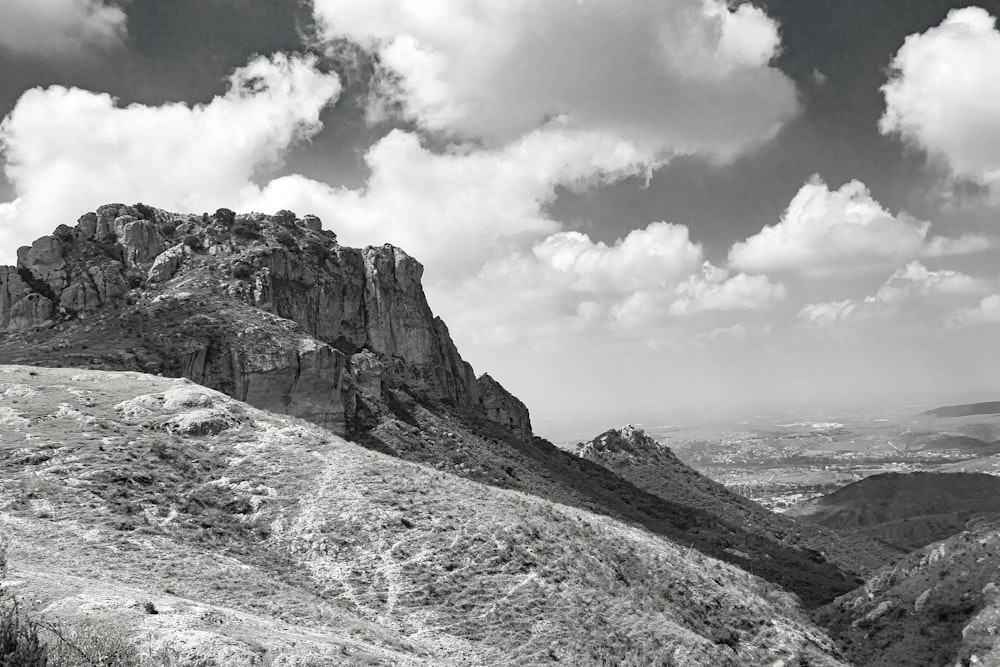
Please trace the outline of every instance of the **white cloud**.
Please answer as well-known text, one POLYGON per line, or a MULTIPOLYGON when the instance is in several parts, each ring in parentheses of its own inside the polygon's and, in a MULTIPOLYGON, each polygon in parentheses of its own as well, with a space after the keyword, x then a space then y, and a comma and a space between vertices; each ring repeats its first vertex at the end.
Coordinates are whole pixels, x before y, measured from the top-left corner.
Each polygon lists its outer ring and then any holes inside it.
POLYGON ((313 0, 316 19, 326 39, 348 38, 377 54, 384 71, 377 89, 383 103, 377 108, 394 107, 426 129, 502 143, 539 127, 549 118, 562 117, 570 129, 610 133, 658 152, 700 152, 726 157, 772 136, 798 109, 794 84, 770 63, 781 47, 777 24, 750 3, 731 8, 721 0, 622 0, 615 2, 556 0, 541 3, 528 0, 428 0, 417 3, 404 0, 313 0))
POLYGON ((897 304, 915 297, 948 296, 971 294, 982 292, 984 288, 980 281, 966 274, 950 270, 931 271, 919 262, 913 261, 897 271, 883 284, 875 295, 866 298, 865 303, 897 304))
POLYGON ((858 306, 852 300, 843 300, 841 301, 809 304, 802 308, 797 317, 805 320, 811 324, 822 326, 830 326, 851 316, 858 306))
POLYGON ((891 62, 891 76, 882 89, 887 103, 879 126, 883 133, 894 133, 948 162, 956 174, 987 182, 996 182, 1000 177, 1000 67, 1000 33, 995 28, 995 18, 978 6, 951 10, 941 25, 908 37, 891 62))
POLYGON ((485 150, 454 148, 449 153, 435 153, 422 146, 417 135, 396 129, 370 148, 365 159, 372 172, 365 188, 358 190, 334 188, 300 176, 278 178, 242 202, 241 207, 264 211, 285 208, 319 214, 347 245, 395 243, 428 264, 430 277, 451 278, 475 274, 486 262, 559 231, 560 225, 543 214, 543 206, 556 198, 556 186, 582 188, 601 181, 643 172, 646 158, 627 143, 602 135, 549 128, 529 134, 502 148, 485 150))
POLYGON ((668 309, 671 314, 680 315, 701 311, 723 311, 764 309, 785 299, 786 293, 783 284, 774 284, 765 276, 740 273, 730 277, 728 271, 713 266, 706 261, 700 274, 691 276, 678 286, 677 297, 668 309))
POLYGON ((18 193, 16 216, 8 211, 0 231, 6 254, 0 260, 9 262, 18 243, 27 243, 61 223, 74 224, 79 215, 109 201, 142 201, 167 209, 198 212, 235 204, 252 185, 251 178, 259 169, 276 164, 290 144, 319 130, 321 108, 335 100, 341 88, 337 75, 318 72, 315 59, 280 56, 258 57, 231 75, 229 91, 204 105, 168 104, 161 106, 132 105, 120 108, 110 95, 57 86, 27 90, 0 125, 0 146, 6 159, 6 174, 18 193))
POLYGON ((793 271, 819 277, 841 270, 867 271, 895 265, 919 257, 975 252, 990 247, 990 241, 981 236, 969 236, 953 239, 938 237, 927 239, 930 223, 919 221, 904 213, 894 216, 874 200, 864 183, 854 180, 833 191, 818 177, 814 177, 795 194, 778 224, 763 227, 756 235, 734 245, 729 254, 730 263, 736 268, 752 272, 793 271))
POLYGON ((127 16, 120 7, 98 0, 4 0, 0 6, 0 47, 20 53, 42 56, 61 55, 72 55, 82 48, 93 46, 107 47, 119 44, 125 36, 127 16))
POLYGON ((974 307, 962 309, 956 312, 949 321, 950 324, 955 325, 983 323, 1000 323, 1000 294, 992 294, 982 299, 978 305, 974 307))
POLYGON ((655 222, 642 229, 633 230, 622 240, 610 247, 601 242, 595 243, 586 235, 578 232, 565 232, 551 235, 533 248, 534 255, 552 270, 564 276, 575 289, 597 293, 605 291, 628 292, 674 286, 680 278, 689 274, 699 266, 702 256, 701 248, 690 241, 688 229, 683 225, 655 222))
POLYGON ((947 309, 954 308, 956 301, 968 296, 984 292, 986 288, 982 281, 963 273, 947 269, 931 270, 918 261, 912 261, 904 267, 894 271, 875 293, 859 301, 848 299, 841 301, 809 304, 800 310, 798 317, 812 324, 828 327, 848 319, 861 320, 874 318, 882 325, 889 319, 900 325, 912 325, 917 322, 925 322, 929 312, 934 320, 944 317, 942 313, 947 309))

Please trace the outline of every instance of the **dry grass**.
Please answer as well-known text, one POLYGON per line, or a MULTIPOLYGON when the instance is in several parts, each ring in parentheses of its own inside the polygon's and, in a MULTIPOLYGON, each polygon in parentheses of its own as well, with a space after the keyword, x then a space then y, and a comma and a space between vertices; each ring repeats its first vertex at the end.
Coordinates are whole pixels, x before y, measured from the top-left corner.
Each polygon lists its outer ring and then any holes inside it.
POLYGON ((0 383, 26 388, 0 398, 25 424, 4 430, 0 445, 0 527, 14 538, 12 553, 29 611, 72 626, 89 617, 112 623, 147 651, 178 650, 190 659, 215 657, 225 664, 371 664, 496 665, 529 664, 770 664, 779 660, 836 665, 830 641, 804 618, 793 598, 743 571, 614 520, 511 491, 503 491, 363 449, 306 423, 261 412, 194 384, 138 375, 0 366, 0 383), (229 415, 228 428, 209 435, 183 435, 168 426, 199 411, 229 415))

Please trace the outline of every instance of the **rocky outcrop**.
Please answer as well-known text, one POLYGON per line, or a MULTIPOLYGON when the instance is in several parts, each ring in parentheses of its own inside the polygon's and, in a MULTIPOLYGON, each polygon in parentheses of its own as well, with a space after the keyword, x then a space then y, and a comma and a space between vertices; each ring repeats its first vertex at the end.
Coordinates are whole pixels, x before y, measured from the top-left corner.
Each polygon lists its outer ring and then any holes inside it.
MULTIPOLYGON (((80 318, 89 322, 118 313, 141 338, 139 349, 115 351, 114 360, 98 359, 102 364, 181 375, 258 406, 299 416, 342 431, 358 411, 377 415, 389 389, 401 390, 415 398, 471 408, 525 437, 532 435, 527 408, 488 375, 478 379, 458 352, 444 323, 431 312, 422 288, 423 265, 402 250, 389 245, 359 249, 342 247, 314 215, 298 219, 287 212, 271 217, 260 214, 236 215, 222 208, 214 216, 174 214, 142 205, 108 204, 80 217, 74 229, 66 226, 18 251, 18 267, 0 270, 0 330, 31 329, 54 320, 69 326, 80 318)), ((88 345, 86 357, 92 365, 97 356, 88 345)))
POLYGON ((484 374, 476 381, 477 402, 491 420, 506 426, 514 431, 530 435, 531 429, 529 413, 525 405, 519 400, 508 392, 488 374, 484 374))
POLYGON ((185 257, 185 246, 182 244, 177 244, 157 255, 147 273, 147 280, 152 283, 157 283, 166 281, 173 277, 182 264, 185 257))

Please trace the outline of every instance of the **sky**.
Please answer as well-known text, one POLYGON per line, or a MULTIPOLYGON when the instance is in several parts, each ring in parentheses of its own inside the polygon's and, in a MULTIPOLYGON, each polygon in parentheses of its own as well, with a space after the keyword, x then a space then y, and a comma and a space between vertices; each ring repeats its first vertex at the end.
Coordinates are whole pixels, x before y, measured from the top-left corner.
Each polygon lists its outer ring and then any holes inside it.
POLYGON ((2 0, 0 18, 0 263, 14 263, 16 249, 106 202, 141 203, 185 213, 216 210, 314 213, 348 246, 394 243, 423 263, 426 297, 477 372, 488 372, 526 403, 542 436, 570 424, 593 424, 595 431, 630 421, 819 405, 867 405, 1000 392, 1000 235, 996 229, 1000 207, 1000 0, 967 5, 937 0, 759 0, 727 3, 722 0, 174 0, 2 0))

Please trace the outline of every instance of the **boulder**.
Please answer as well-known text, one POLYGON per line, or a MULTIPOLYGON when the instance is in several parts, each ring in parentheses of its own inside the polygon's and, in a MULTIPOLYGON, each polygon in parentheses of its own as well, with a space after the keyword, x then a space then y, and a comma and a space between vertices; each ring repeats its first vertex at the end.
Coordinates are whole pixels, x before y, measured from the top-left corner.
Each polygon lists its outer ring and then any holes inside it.
POLYGON ((155 223, 145 220, 130 220, 122 225, 119 241, 123 249, 125 265, 130 268, 139 268, 147 266, 162 253, 164 244, 155 223))
POLYGON ((31 246, 20 248, 17 253, 17 266, 22 269, 26 269, 40 281, 46 283, 53 293, 58 294, 65 288, 68 283, 63 243, 58 236, 51 235, 41 237, 33 242, 31 246))
POLYGON ((54 314, 54 305, 51 300, 38 293, 30 293, 14 303, 10 310, 9 329, 25 329, 40 325, 50 320, 54 314))
POLYGON ((97 231, 98 218, 96 214, 92 212, 85 214, 78 219, 77 229, 83 238, 89 240, 93 239, 97 231))
POLYGON ((31 292, 30 288, 14 267, 6 266, 0 266, 0 330, 7 328, 10 323, 12 309, 14 305, 31 292))
POLYGON ((182 242, 162 252, 155 257, 149 270, 147 276, 149 282, 153 283, 164 282, 170 279, 178 271, 182 264, 187 253, 186 247, 182 242))

